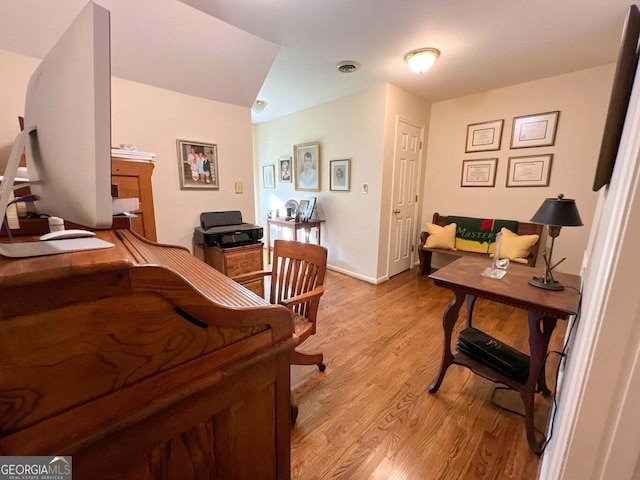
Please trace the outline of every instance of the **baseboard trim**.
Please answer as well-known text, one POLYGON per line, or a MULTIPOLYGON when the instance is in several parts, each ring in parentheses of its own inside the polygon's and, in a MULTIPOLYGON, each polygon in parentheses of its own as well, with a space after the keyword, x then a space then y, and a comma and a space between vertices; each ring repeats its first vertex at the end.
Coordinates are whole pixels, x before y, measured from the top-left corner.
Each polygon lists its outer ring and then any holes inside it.
POLYGON ((344 274, 351 277, 376 285, 384 282, 388 280, 388 276, 384 276, 379 278, 374 278, 370 277, 338 267, 330 265, 327 265, 327 269, 340 273, 344 274))

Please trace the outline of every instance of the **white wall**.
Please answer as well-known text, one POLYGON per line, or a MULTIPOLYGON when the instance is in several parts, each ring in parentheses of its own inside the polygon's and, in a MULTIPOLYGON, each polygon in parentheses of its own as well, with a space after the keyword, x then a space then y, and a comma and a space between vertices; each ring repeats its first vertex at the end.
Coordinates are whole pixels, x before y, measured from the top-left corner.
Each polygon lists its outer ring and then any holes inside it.
MULTIPOLYGON (((430 222, 434 211, 441 214, 510 219, 528 222, 545 198, 562 193, 568 198, 575 198, 585 227, 564 227, 555 244, 554 259, 568 258, 557 270, 578 274, 586 245, 598 195, 591 191, 613 77, 614 65, 608 65, 432 104, 422 223, 430 222), (555 146, 521 149, 510 149, 513 117, 547 112, 560 110, 555 146), (554 154, 549 187, 509 188, 505 187, 509 157, 549 153, 554 154), (504 126, 500 151, 465 153, 467 125, 504 118, 504 126), (460 188, 462 160, 498 157, 496 184, 494 188, 460 188)), ((434 265, 442 264, 446 259, 434 257, 434 265)))
MULTIPOLYGON (((245 221, 255 222, 252 155, 252 130, 249 108, 202 99, 113 77, 112 82, 112 144, 136 144, 139 150, 157 153, 153 178, 156 223, 159 243, 180 244, 191 249, 193 230, 199 223, 199 215, 202 211, 241 210, 245 221), (179 185, 176 138, 218 144, 220 189, 216 191, 181 191, 179 185), (244 194, 235 194, 234 181, 244 182, 244 194)), ((19 130, 17 116, 23 114, 27 81, 40 60, 0 50, 0 166, 4 167, 13 141, 19 130)))
POLYGON ((327 220, 322 229, 322 242, 329 250, 328 264, 331 268, 376 284, 385 279, 388 245, 389 203, 395 122, 397 116, 427 123, 429 104, 391 85, 379 85, 357 94, 330 102, 275 120, 258 124, 254 128, 255 145, 254 149, 258 196, 257 207, 260 216, 265 218, 267 210, 281 208, 288 199, 302 200, 315 195, 318 199, 320 217, 327 220), (294 183, 276 183, 276 189, 262 189, 262 165, 276 165, 280 156, 293 156, 293 145, 311 141, 320 141, 321 172, 321 192, 295 192, 294 183), (351 188, 349 192, 329 191, 329 160, 351 158, 351 188), (367 184, 369 193, 362 194, 362 184, 367 184))

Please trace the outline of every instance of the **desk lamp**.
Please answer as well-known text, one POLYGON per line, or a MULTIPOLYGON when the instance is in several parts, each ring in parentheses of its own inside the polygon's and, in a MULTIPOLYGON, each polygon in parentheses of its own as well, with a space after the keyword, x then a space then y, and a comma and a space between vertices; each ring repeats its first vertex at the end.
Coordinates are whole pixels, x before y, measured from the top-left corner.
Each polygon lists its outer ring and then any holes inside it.
POLYGON ((581 226, 583 225, 574 199, 565 199, 563 194, 559 194, 556 198, 546 198, 542 205, 531 219, 533 223, 548 225, 548 233, 551 238, 551 245, 547 255, 545 251, 543 255, 546 267, 544 276, 531 278, 528 283, 534 286, 545 289, 559 291, 564 290, 564 286, 553 278, 552 270, 559 264, 566 259, 564 258, 552 266, 552 256, 555 238, 559 236, 561 227, 566 226, 581 226))

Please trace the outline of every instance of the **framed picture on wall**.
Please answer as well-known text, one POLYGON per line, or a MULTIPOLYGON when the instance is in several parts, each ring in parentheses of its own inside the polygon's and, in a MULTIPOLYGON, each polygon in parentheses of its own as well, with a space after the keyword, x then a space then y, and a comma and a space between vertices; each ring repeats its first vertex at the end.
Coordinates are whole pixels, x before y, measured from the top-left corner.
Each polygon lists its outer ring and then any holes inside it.
POLYGON ((500 150, 501 144, 502 132, 504 119, 467 125, 467 133, 465 153, 500 150))
POLYGON ((630 5, 624 25, 613 82, 599 155, 593 185, 593 191, 597 191, 610 182, 617 156, 635 77, 638 60, 637 52, 637 46, 640 39, 640 11, 636 5, 630 5))
POLYGON ((512 130, 511 149, 547 146, 554 146, 559 115, 559 111, 538 114, 518 117, 514 117, 512 130))
POLYGON ((536 155, 516 157, 510 157, 509 160, 506 187, 542 187, 549 186, 552 161, 554 155, 550 154, 536 155))
POLYGON ((267 189, 271 189, 275 188, 275 169, 274 165, 267 165, 262 167, 263 171, 263 188, 267 189))
POLYGON ((346 159, 342 160, 330 160, 330 190, 335 191, 350 191, 350 159, 346 159))
POLYGON ((491 158, 489 159, 463 160, 461 182, 461 187, 494 187, 495 184, 497 164, 498 158, 491 158))
POLYGON ((218 161, 216 144, 191 141, 177 139, 177 154, 178 160, 180 188, 183 190, 198 189, 219 189, 218 161))
POLYGON ((292 166, 291 157, 280 157, 278 162, 279 164, 279 176, 278 178, 280 183, 292 183, 292 166))
POLYGON ((305 144, 294 145, 294 159, 295 181, 295 190, 306 191, 320 191, 320 151, 319 142, 310 142, 305 144))

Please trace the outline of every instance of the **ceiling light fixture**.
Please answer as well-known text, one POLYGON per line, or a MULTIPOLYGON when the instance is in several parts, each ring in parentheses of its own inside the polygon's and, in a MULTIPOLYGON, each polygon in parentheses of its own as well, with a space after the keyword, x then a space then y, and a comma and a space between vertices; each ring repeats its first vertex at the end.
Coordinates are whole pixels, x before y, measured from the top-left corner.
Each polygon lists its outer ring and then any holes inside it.
POLYGON ((262 100, 255 100, 255 101, 252 107, 252 111, 255 113, 259 113, 263 112, 267 105, 267 102, 262 100))
POLYGON ((406 54, 404 58, 410 69, 415 73, 423 73, 429 70, 433 65, 440 54, 439 50, 432 48, 425 48, 414 50, 406 54))
POLYGON ((337 64, 336 67, 341 73, 352 73, 356 71, 360 68, 360 64, 357 62, 349 60, 345 60, 347 61, 342 61, 337 64))

